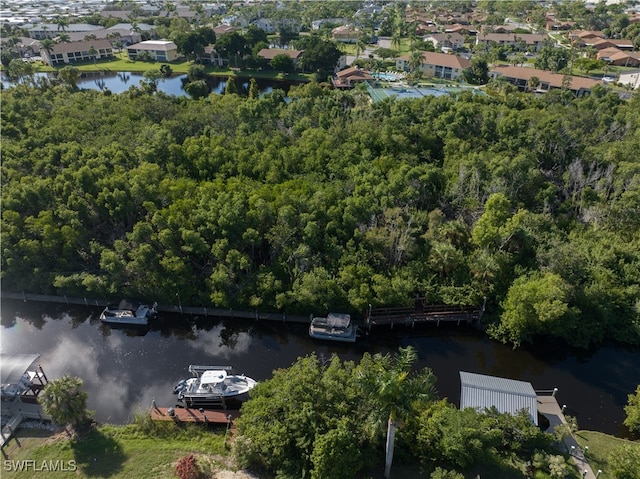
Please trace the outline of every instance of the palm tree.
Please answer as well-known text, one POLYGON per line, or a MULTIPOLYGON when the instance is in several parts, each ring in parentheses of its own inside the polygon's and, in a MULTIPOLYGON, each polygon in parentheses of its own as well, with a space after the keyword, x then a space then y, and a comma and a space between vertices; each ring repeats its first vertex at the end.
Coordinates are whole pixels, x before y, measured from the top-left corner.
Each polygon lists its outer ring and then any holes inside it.
POLYGON ((365 355, 359 366, 357 371, 363 397, 367 398, 372 405, 368 415, 368 427, 373 437, 380 435, 385 428, 386 418, 386 444, 385 479, 390 477, 394 449, 395 433, 399 421, 408 416, 413 411, 415 406, 434 400, 435 396, 434 384, 436 379, 430 369, 426 368, 419 372, 411 375, 411 368, 417 359, 417 351, 409 345, 407 348, 400 348, 398 353, 394 357, 377 354, 373 357, 365 355))
POLYGON ((68 43, 71 41, 70 38, 69 34, 65 33, 62 33, 58 35, 56 39, 56 43, 68 43))
POLYGON ((64 82, 73 90, 77 89, 77 83, 80 77, 80 72, 78 68, 73 66, 65 66, 58 71, 58 78, 64 82))
POLYGON ((424 60, 422 51, 416 50, 411 53, 409 59, 408 64, 414 77, 418 78, 421 72, 420 68, 424 60))
POLYGON ((366 44, 361 38, 359 39, 358 39, 355 45, 356 60, 357 59, 358 59, 360 54, 366 49, 366 44))
POLYGON ((87 51, 87 52, 91 59, 92 58, 94 64, 95 66, 97 54, 98 53, 96 49, 93 45, 90 45, 87 51))
POLYGON ((57 29, 58 31, 62 30, 63 34, 66 30, 66 28, 69 24, 69 20, 61 16, 58 16, 56 19, 57 29))
POLYGON ((47 38, 44 39, 40 41, 41 49, 44 49, 47 53, 47 55, 50 59, 51 55, 51 51, 53 50, 54 43, 51 39, 47 38))
POLYGON ((65 375, 61 378, 50 382, 46 385, 38 399, 41 404, 44 412, 52 418, 54 422, 65 426, 70 423, 75 426, 88 419, 87 400, 87 393, 80 390, 83 383, 82 379, 65 375))

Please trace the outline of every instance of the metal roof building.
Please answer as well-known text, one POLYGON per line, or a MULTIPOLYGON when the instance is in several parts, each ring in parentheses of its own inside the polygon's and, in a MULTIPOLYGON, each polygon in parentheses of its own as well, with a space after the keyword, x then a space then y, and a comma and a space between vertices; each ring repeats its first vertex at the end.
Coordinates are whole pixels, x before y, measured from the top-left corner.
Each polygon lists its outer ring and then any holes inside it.
POLYGON ((537 402, 537 396, 531 384, 527 382, 478 374, 460 371, 461 389, 460 409, 471 408, 482 410, 494 407, 500 412, 514 414, 523 409, 527 409, 533 424, 538 425, 537 402))

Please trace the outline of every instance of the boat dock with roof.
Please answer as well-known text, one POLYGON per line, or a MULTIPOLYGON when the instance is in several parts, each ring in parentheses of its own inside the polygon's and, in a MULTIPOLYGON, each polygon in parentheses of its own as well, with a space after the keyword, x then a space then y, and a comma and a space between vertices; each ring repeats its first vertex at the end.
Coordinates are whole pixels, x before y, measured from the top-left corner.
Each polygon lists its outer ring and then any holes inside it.
POLYGON ((2 364, 1 373, 1 399, 2 411, 1 448, 9 441, 23 420, 28 419, 44 420, 51 421, 50 417, 44 414, 38 400, 39 395, 46 385, 48 380, 41 366, 37 364, 40 354, 0 354, 0 360, 2 364))

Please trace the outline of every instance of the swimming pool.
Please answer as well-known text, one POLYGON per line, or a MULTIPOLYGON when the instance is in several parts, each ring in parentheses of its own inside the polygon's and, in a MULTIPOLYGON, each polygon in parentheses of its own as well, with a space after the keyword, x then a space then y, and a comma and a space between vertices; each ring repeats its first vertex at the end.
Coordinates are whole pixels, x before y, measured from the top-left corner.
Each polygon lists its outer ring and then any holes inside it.
POLYGON ((374 73, 370 73, 372 77, 380 80, 389 81, 396 81, 400 79, 401 75, 396 73, 384 72, 378 72, 374 73))

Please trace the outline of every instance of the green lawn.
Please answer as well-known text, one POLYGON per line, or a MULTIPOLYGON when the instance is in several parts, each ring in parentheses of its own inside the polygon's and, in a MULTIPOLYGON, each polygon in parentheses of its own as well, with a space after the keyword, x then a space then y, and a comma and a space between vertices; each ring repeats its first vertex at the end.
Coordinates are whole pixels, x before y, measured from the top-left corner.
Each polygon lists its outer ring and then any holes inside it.
POLYGON ((52 434, 45 431, 22 429, 18 434, 4 449, 6 455, 3 459, 17 465, 24 460, 34 460, 40 471, 29 470, 7 473, 7 461, 3 465, 6 476, 18 479, 34 478, 34 473, 40 478, 123 478, 149 479, 161 477, 174 477, 175 462, 181 457, 194 453, 205 470, 209 472, 225 463, 229 452, 223 447, 225 428, 208 429, 198 425, 187 425, 177 426, 171 422, 143 426, 136 424, 121 426, 106 425, 95 428, 76 440, 72 440, 64 433, 52 434), (45 464, 58 461, 68 469, 78 469, 74 472, 46 471, 42 466, 44 460, 45 464))
MULTIPOLYGON (((124 53, 117 53, 115 59, 92 62, 81 62, 72 64, 82 72, 87 71, 118 72, 133 72, 142 73, 153 70, 158 70, 162 64, 169 64, 173 72, 177 74, 183 74, 188 73, 189 69, 194 63, 191 61, 184 60, 173 62, 133 61, 129 59, 124 53)), ((205 73, 218 76, 229 76, 262 78, 276 80, 305 81, 309 81, 312 75, 304 74, 285 74, 271 70, 247 70, 227 68, 223 68, 204 65, 205 73)), ((37 72, 54 72, 64 67, 50 67, 44 64, 36 64, 35 67, 37 72)))
MULTIPOLYGON (((578 431, 574 436, 582 449, 588 445, 587 459, 594 473, 599 469, 603 471, 598 479, 611 479, 615 476, 610 473, 611 469, 609 462, 609 458, 616 454, 621 446, 628 445, 638 448, 638 456, 640 456, 640 443, 619 438, 602 433, 593 431, 578 431)), ((637 464, 637 470, 640 471, 640 464, 637 464)))

